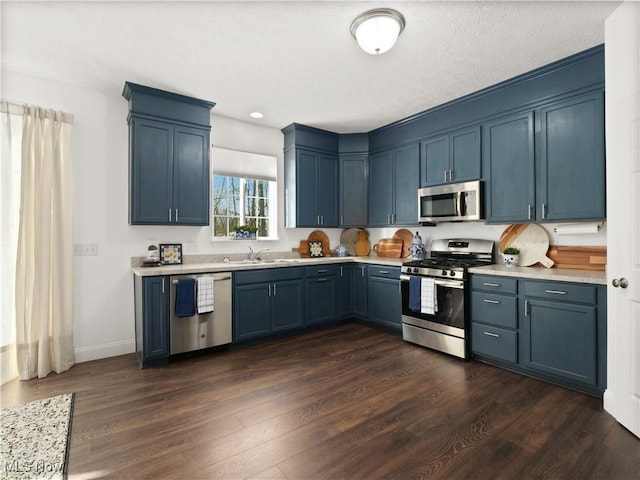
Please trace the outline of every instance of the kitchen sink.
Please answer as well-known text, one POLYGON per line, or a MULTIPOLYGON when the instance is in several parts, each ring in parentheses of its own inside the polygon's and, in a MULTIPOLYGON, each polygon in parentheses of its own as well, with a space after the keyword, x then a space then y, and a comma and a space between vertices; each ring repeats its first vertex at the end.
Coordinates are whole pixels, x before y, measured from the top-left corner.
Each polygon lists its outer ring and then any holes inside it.
POLYGON ((250 265, 255 264, 259 265, 260 264, 266 264, 289 263, 295 263, 300 262, 300 259, 290 258, 282 258, 280 259, 264 259, 252 260, 248 259, 223 261, 223 263, 231 265, 241 265, 245 264, 250 265))

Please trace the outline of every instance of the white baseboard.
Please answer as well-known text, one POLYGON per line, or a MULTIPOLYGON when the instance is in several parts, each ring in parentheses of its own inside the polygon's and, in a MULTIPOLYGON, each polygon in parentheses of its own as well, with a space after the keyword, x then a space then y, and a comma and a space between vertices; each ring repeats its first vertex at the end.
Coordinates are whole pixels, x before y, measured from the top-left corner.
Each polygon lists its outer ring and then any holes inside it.
POLYGON ((76 363, 81 363, 106 358, 127 354, 135 352, 135 340, 131 340, 87 347, 75 348, 75 359, 76 363))

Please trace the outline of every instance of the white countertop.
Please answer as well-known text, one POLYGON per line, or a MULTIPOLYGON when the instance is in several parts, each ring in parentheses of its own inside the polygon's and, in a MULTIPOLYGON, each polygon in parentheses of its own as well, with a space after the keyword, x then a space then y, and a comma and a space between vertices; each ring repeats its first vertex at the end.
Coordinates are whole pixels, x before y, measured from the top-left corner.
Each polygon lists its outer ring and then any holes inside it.
POLYGON ((494 265, 470 268, 468 272, 479 274, 494 275, 542 280, 574 282, 603 285, 607 284, 606 272, 602 271, 594 271, 570 269, 535 267, 508 267, 498 264, 494 265))
POLYGON ((132 267, 132 272, 138 276, 181 275, 186 274, 223 272, 260 269, 306 266, 319 264, 340 263, 348 263, 352 262, 381 265, 395 266, 399 267, 408 259, 404 258, 389 258, 373 256, 366 257, 330 257, 308 258, 288 258, 281 261, 269 261, 254 263, 239 263, 234 261, 227 263, 222 261, 206 263, 192 263, 176 265, 163 265, 156 267, 132 267))

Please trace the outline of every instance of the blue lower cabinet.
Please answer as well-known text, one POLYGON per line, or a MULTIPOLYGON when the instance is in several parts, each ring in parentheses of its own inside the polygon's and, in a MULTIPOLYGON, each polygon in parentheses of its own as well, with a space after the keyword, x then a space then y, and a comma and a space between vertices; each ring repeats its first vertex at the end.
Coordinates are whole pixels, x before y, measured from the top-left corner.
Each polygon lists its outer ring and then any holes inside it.
POLYGON ((160 365, 167 363, 170 351, 169 330, 169 281, 167 276, 156 276, 146 277, 134 276, 136 354, 142 368, 160 365))
POLYGON ((372 265, 368 265, 368 321, 375 324, 389 328, 395 331, 401 331, 401 319, 402 315, 400 285, 400 268, 372 265))
POLYGON ((339 304, 338 295, 338 278, 335 276, 323 276, 325 277, 311 278, 306 279, 307 295, 307 311, 306 321, 307 325, 314 325, 333 322, 337 319, 337 312, 339 304))
POLYGON ((525 368, 593 386, 597 386, 597 312, 594 306, 582 305, 533 299, 527 299, 521 324, 520 347, 520 364, 525 368))
POLYGON ((340 267, 340 303, 338 317, 342 319, 353 317, 366 320, 368 311, 367 298, 367 269, 366 265, 360 264, 348 264, 340 267))
POLYGON ((473 274, 471 281, 471 335, 472 351, 476 358, 534 377, 596 396, 601 397, 606 387, 606 286, 581 284, 568 282, 533 280, 516 280, 512 278, 473 274))
POLYGON ((234 273, 233 320, 233 337, 235 342, 240 342, 255 339, 277 333, 295 329, 304 326, 304 270, 300 267, 243 271, 234 273))

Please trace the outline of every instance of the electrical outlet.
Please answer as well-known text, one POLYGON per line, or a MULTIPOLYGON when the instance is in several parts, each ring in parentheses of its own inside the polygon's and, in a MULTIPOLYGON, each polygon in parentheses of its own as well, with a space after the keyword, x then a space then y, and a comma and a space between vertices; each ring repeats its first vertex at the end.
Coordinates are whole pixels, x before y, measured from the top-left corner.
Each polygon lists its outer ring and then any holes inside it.
POLYGON ((90 243, 86 244, 74 244, 74 256, 98 256, 98 243, 90 243))

